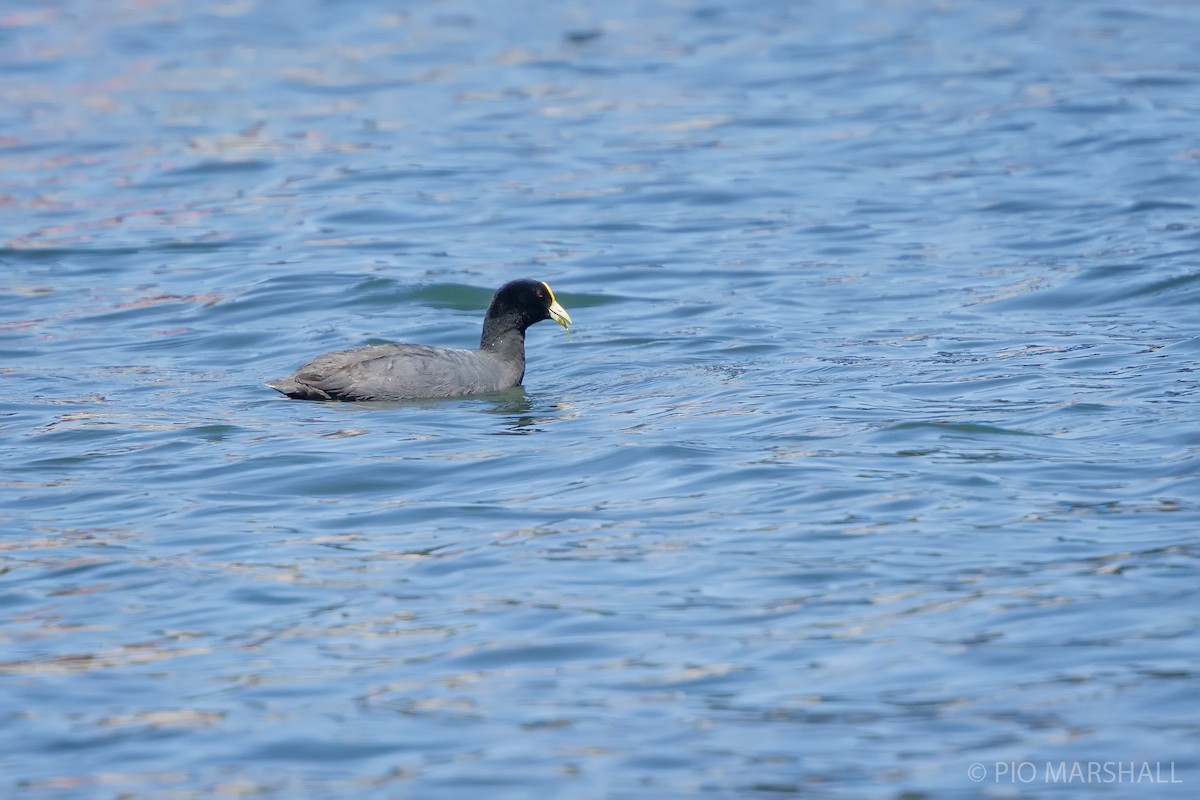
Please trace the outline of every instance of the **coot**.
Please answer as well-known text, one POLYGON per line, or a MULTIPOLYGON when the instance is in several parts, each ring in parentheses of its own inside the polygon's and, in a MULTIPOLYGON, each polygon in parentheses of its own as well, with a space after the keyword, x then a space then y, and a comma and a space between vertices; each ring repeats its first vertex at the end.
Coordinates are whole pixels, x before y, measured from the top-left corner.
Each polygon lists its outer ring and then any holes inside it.
POLYGON ((529 326, 549 318, 569 329, 571 318, 545 282, 524 279, 508 282, 495 292, 485 316, 479 350, 453 349, 414 344, 381 344, 325 354, 312 359, 291 376, 270 381, 266 385, 290 397, 303 400, 370 401, 449 397, 507 389, 521 384, 525 369, 525 331, 529 326))

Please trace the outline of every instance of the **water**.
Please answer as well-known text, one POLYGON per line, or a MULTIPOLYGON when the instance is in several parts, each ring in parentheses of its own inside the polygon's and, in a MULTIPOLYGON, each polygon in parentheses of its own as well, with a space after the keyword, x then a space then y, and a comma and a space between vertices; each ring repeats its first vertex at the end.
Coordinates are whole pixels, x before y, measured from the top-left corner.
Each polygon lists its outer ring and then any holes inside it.
POLYGON ((1198 673, 1200 266, 1200 12, 1192 3, 650 3, 408 3, 120 2, 10 0, 0 17, 0 352, 1 794, 37 797, 198 798, 202 796, 488 798, 1192 796, 1200 779, 1198 673), (571 338, 550 323, 531 328, 525 388, 477 399, 372 405, 291 403, 260 385, 317 353, 384 339, 470 347, 493 288, 523 275, 548 281, 576 322, 571 338))

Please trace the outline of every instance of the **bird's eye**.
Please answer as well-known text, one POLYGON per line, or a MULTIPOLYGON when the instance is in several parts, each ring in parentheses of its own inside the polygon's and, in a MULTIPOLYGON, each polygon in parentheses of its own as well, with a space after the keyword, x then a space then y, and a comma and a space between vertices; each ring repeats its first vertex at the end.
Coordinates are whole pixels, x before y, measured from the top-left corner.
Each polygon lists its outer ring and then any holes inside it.
POLYGON ((536 290, 536 296, 540 299, 544 299, 544 293, 539 289, 540 290, 536 290))

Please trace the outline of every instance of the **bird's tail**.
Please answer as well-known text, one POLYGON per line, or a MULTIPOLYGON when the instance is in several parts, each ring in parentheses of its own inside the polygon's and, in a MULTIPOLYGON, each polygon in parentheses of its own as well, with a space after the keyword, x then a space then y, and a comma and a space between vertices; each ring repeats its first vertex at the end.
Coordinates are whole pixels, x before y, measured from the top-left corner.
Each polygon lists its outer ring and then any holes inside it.
POLYGON ((330 395, 318 388, 298 381, 293 377, 286 377, 265 382, 265 385, 293 399, 312 400, 331 400, 330 395))

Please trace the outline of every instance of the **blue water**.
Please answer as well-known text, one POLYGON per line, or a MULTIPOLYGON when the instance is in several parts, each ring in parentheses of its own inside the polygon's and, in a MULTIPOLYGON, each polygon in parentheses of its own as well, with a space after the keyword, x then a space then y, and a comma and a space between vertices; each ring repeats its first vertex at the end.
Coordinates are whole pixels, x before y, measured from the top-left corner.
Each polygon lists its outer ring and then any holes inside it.
POLYGON ((1190 2, 716 2, 502 3, 239 2, 7 0, 0 24, 0 796, 37 797, 673 798, 678 797, 1194 797, 1200 782, 1200 215, 1200 6, 1190 2), (549 322, 530 329, 525 387, 497 395, 400 405, 290 402, 261 385, 318 353, 387 339, 472 347, 492 290, 525 275, 549 282, 576 322, 570 337, 549 322))

